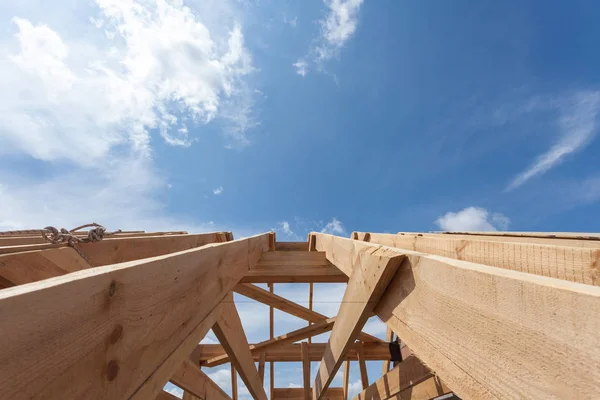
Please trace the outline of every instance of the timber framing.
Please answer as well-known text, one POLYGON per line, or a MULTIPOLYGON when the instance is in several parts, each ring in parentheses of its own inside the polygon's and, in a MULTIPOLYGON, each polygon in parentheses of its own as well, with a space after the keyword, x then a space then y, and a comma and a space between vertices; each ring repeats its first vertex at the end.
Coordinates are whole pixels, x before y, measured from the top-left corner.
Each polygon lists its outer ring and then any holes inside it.
POLYGON ((140 400, 176 398, 162 389, 168 381, 182 388, 184 399, 231 400, 243 395, 237 384, 238 375, 254 399, 349 399, 359 400, 428 399, 450 393, 465 399, 540 398, 595 398, 600 390, 600 233, 497 232, 383 233, 353 232, 350 238, 311 232, 306 242, 278 242, 273 232, 234 241, 231 232, 202 233, 129 231, 114 233, 96 243, 48 244, 34 230, 0 234, 0 387, 3 397, 17 399, 111 398, 140 400), (269 306, 269 337, 250 343, 244 329, 244 315, 234 303, 244 298, 269 306), (347 284, 338 314, 329 317, 314 310, 315 284, 347 284), (303 387, 287 388, 277 381, 276 364, 294 361, 303 365, 296 380, 303 387), (305 320, 308 325, 285 334, 275 335, 275 309, 305 320), (277 293, 278 284, 305 284, 307 308, 277 293), (360 331, 371 316, 376 316, 388 326, 381 339, 360 331), (350 361, 356 361, 363 391, 349 393, 350 361), (233 380, 220 387, 206 368, 226 368, 233 380), (338 369, 343 368, 342 387, 330 387, 338 369), (211 329, 220 344, 199 343, 211 329), (311 363, 318 363, 316 378, 311 382, 311 363), (400 354, 390 371, 392 350, 400 354), (313 337, 328 332, 326 343, 313 337), (382 362, 367 372, 367 362, 382 362))

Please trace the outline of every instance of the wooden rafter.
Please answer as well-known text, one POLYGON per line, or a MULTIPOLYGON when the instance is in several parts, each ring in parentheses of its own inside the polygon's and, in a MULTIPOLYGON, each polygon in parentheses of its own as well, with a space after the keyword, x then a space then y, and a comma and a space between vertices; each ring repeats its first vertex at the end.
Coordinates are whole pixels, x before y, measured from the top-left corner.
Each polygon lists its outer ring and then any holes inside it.
MULTIPOLYGON (((253 355, 263 353, 269 349, 284 344, 292 343, 332 330, 336 318, 330 318, 313 325, 299 329, 277 337, 255 344, 248 346, 253 355)), ((208 360, 200 365, 204 367, 213 367, 227 363, 230 359, 226 353, 208 360)))
MULTIPOLYGON (((508 237, 503 236, 456 235, 444 234, 433 235, 383 234, 369 233, 368 242, 457 259, 508 269, 571 281, 594 285, 600 285, 600 241, 587 240, 586 243, 595 243, 598 247, 580 247, 532 243, 497 241, 508 237), (494 242, 488 239, 496 239, 494 242)), ((365 233, 357 232, 357 237, 365 238, 365 233)), ((515 237, 507 236, 514 241, 515 237)))
POLYGON ((185 360, 172 376, 169 381, 186 391, 201 399, 222 400, 231 400, 231 398, 215 383, 194 364, 190 360, 185 360))
MULTIPOLYGON (((289 300, 283 297, 277 295, 252 284, 238 284, 234 290, 238 293, 255 300, 305 320, 316 323, 327 319, 328 317, 289 300)), ((361 340, 365 342, 381 342, 380 339, 371 335, 361 332, 358 337, 361 340)))
POLYGON ((411 349, 422 360, 462 398, 531 398, 564 397, 566 389, 572 396, 591 397, 600 390, 600 339, 596 333, 600 330, 600 320, 596 311, 600 308, 600 288, 593 286, 482 265, 448 258, 392 248, 323 234, 315 234, 317 251, 325 251, 329 260, 349 276, 352 270, 352 261, 367 251, 382 247, 407 255, 405 260, 374 311, 411 349))
MULTIPOLYGON (((299 343, 291 343, 269 348, 265 352, 265 358, 267 362, 273 361, 282 362, 301 362, 301 351, 299 343)), ((222 346, 217 344, 200 344, 192 354, 191 359, 194 363, 200 364, 223 354, 224 350, 222 346)), ((383 342, 369 342, 363 344, 365 359, 369 361, 379 361, 389 359, 390 354, 388 344, 383 342)), ((327 343, 313 343, 308 344, 309 355, 310 361, 320 361, 323 357, 327 343)), ((355 344, 352 344, 346 356, 350 360, 357 362, 358 358, 355 344)), ((258 362, 260 358, 260 354, 253 354, 253 361, 258 362)))
POLYGON ((265 392, 251 353, 249 349, 249 345, 245 334, 236 308, 233 301, 233 293, 230 293, 221 304, 223 308, 217 321, 213 328, 213 332, 229 356, 232 365, 239 374, 253 398, 260 400, 266 400, 267 396, 265 392))
MULTIPOLYGON (((379 248, 374 248, 369 251, 364 251, 352 260, 352 265, 347 266, 351 269, 349 282, 343 297, 339 312, 328 342, 326 350, 318 370, 313 389, 313 400, 321 400, 343 361, 346 354, 366 322, 372 314, 373 310, 402 261, 404 256, 397 252, 379 248)), ((317 239, 317 250, 319 244, 317 239)))
MULTIPOLYGON (((145 383, 200 324, 268 248, 268 234, 226 243, 214 244, 175 253, 117 265, 94 268, 0 291, 0 319, 2 323, 3 339, 0 343, 0 385, 3 389, 3 395, 9 398, 92 398, 96 397, 129 398, 144 387, 145 383)), ((155 397, 156 393, 144 399, 155 397)))
POLYGON ((353 399, 356 400, 385 400, 397 395, 398 393, 427 379, 432 376, 431 371, 427 368, 414 356, 410 356, 384 375, 374 383, 366 388, 353 399))

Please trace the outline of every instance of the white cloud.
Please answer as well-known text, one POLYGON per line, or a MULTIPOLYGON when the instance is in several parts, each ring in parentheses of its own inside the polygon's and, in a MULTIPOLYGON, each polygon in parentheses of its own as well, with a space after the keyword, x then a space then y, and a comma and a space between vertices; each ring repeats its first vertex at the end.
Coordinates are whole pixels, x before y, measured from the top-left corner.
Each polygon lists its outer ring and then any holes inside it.
POLYGON ((332 57, 352 36, 356 29, 358 21, 358 13, 363 0, 325 0, 325 3, 329 9, 329 12, 324 20, 320 21, 322 28, 322 33, 323 42, 317 49, 320 59, 327 59, 332 57))
POLYGON ((315 42, 315 45, 310 48, 306 57, 302 58, 293 64, 297 74, 303 76, 307 75, 309 63, 315 64, 321 70, 323 62, 335 57, 355 32, 358 24, 358 16, 363 0, 323 0, 328 10, 326 16, 318 22, 321 28, 319 35, 315 42))
POLYGON ((45 174, 29 174, 27 168, 19 169, 0 164, 0 183, 4 188, 0 193, 0 227, 34 228, 51 224, 67 228, 94 220, 104 224, 109 228, 166 230, 183 229, 195 232, 220 228, 187 221, 181 216, 167 216, 164 206, 156 197, 170 188, 154 166, 152 144, 156 136, 171 145, 188 146, 193 142, 192 127, 221 119, 231 140, 237 143, 246 143, 245 131, 252 126, 252 93, 245 79, 253 70, 250 55, 244 45, 241 25, 224 1, 194 4, 194 10, 178 2, 146 2, 99 0, 93 9, 84 4, 77 9, 79 19, 74 22, 72 13, 64 12, 61 3, 53 8, 44 3, 44 13, 22 6, 12 13, 7 6, 1 12, 14 22, 8 36, 0 37, 0 49, 6 56, 0 60, 0 160, 15 155, 26 164, 31 158, 39 160, 45 174))
POLYGON ((338 220, 338 219, 334 217, 331 221, 327 223, 323 229, 322 228, 321 232, 324 233, 339 235, 346 235, 346 232, 342 222, 338 220))
POLYGON ((293 383, 289 383, 287 387, 290 388, 303 388, 304 386, 299 384, 293 383))
POLYGON ((289 24, 291 27, 295 28, 297 27, 297 23, 298 17, 295 17, 289 20, 285 14, 283 17, 283 20, 285 24, 289 24))
POLYGON ((308 65, 305 61, 299 60, 297 62, 292 65, 295 67, 296 71, 297 74, 302 76, 303 78, 308 72, 308 65))
POLYGON ((177 387, 173 387, 165 391, 179 398, 183 398, 183 391, 181 388, 177 387))
POLYGON ((534 177, 545 173, 565 160, 567 156, 580 150, 586 146, 593 138, 597 130, 597 117, 600 110, 600 92, 587 92, 585 93, 579 93, 567 102, 560 105, 561 116, 558 122, 561 134, 557 142, 546 152, 537 157, 533 164, 525 170, 517 175, 506 188, 507 191, 515 189, 534 177))
POLYGON ((277 231, 281 232, 285 237, 297 240, 300 238, 291 228, 290 223, 287 221, 281 221, 277 224, 282 228, 277 231))
POLYGON ((219 195, 223 193, 224 190, 222 186, 219 187, 213 190, 213 194, 215 195, 219 195))
POLYGON ((362 385, 362 381, 359 379, 350 383, 348 386, 348 398, 352 398, 359 394, 363 390, 362 385))
POLYGON ((507 217, 499 213, 494 213, 490 214, 486 209, 478 207, 468 207, 458 212, 449 212, 439 218, 434 222, 444 231, 487 231, 506 230, 510 221, 507 217))

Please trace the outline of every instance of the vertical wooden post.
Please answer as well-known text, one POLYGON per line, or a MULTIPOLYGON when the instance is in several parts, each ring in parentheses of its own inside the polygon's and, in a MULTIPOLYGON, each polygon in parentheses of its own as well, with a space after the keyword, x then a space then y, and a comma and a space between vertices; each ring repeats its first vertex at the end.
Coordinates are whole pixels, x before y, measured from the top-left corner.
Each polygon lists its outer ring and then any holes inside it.
POLYGON ((369 383, 365 359, 363 346, 363 342, 357 342, 356 345, 357 350, 358 360, 360 371, 361 380, 363 389, 364 391, 369 385, 369 383))
MULTIPOLYGON (((270 398, 272 400, 274 396, 274 362, 270 361, 270 398)), ((274 339, 274 310, 273 306, 270 306, 269 322, 270 326, 270 339, 274 339)), ((274 293, 274 284, 270 283, 268 284, 270 293, 274 293)))
POLYGON ((232 400, 236 400, 238 399, 237 386, 237 373, 232 363, 231 365, 231 369, 232 389, 232 400))
POLYGON ((343 366, 344 364, 343 379, 343 384, 342 384, 344 400, 347 400, 348 396, 349 375, 350 369, 350 362, 349 360, 345 360, 343 366))
MULTIPOLYGON (((390 366, 390 360, 385 360, 383 361, 382 370, 382 376, 386 374, 389 372, 390 366)), ((393 341, 394 333, 389 327, 387 327, 386 336, 386 342, 390 343, 393 341)))
POLYGON ((307 342, 301 342, 302 363, 303 373, 304 400, 311 400, 311 396, 310 369, 310 361, 308 351, 308 346, 307 342))
POLYGON ((265 371, 265 367, 266 351, 265 353, 264 351, 260 353, 259 359, 259 363, 258 370, 259 376, 264 386, 265 371))
MULTIPOLYGON (((313 310, 313 282, 310 282, 309 285, 309 308, 312 312, 313 310)), ((308 343, 312 343, 312 337, 309 337, 308 339, 308 343)), ((309 327, 312 324, 309 320, 308 323, 309 327)))

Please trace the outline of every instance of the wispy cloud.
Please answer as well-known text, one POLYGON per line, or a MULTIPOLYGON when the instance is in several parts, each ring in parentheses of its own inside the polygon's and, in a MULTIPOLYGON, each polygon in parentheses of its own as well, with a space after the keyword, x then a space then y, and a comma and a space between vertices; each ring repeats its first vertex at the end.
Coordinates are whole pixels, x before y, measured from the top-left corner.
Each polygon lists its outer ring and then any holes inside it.
POLYGON ((294 240, 299 239, 299 236, 292 230, 289 222, 287 221, 281 221, 277 223, 279 225, 281 229, 280 230, 286 237, 296 239, 294 240))
POLYGON ((334 217, 331 221, 326 224, 321 231, 322 233, 326 233, 338 235, 345 235, 347 234, 345 229, 343 223, 336 218, 334 217))
POLYGON ((510 222, 509 218, 500 213, 491 213, 486 209, 478 207, 468 207, 458 212, 449 212, 439 218, 434 222, 444 231, 489 231, 506 230, 510 222))
POLYGON ((222 186, 218 186, 220 187, 214 189, 213 192, 214 195, 221 195, 224 191, 223 187, 222 186))
POLYGON ((582 149, 592 140, 596 133, 597 129, 597 120, 600 104, 600 92, 587 92, 578 94, 560 107, 560 111, 561 115, 558 121, 560 133, 558 140, 549 150, 537 157, 535 161, 525 170, 517 175, 510 183, 507 187, 506 191, 514 190, 529 180, 548 171, 561 163, 570 155, 582 149))
POLYGON ((295 67, 296 71, 297 74, 303 77, 308 73, 308 63, 304 62, 306 61, 298 60, 297 62, 292 65, 295 67))
POLYGON ((309 64, 315 64, 320 70, 324 62, 336 56, 344 46, 352 37, 357 29, 359 12, 363 0, 323 0, 328 10, 324 18, 318 21, 320 28, 319 36, 309 50, 307 55, 301 58, 293 64, 297 74, 303 77, 309 72, 309 64))

